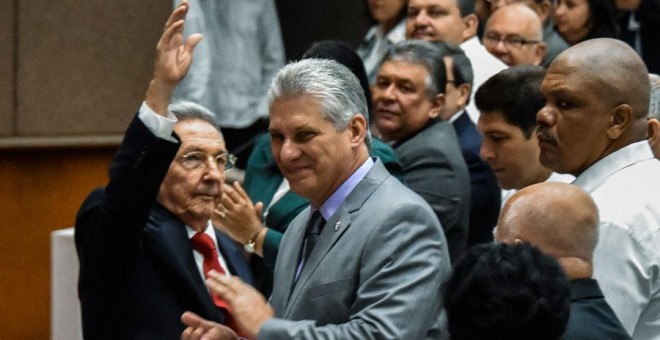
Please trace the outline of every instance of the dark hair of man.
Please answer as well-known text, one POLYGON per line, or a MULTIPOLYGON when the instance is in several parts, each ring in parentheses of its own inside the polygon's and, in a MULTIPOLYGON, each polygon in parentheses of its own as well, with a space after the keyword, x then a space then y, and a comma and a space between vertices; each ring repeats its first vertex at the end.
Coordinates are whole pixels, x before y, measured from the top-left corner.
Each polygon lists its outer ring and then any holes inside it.
POLYGON ((560 339, 565 330, 569 315, 570 301, 570 294, 567 280, 560 266, 555 259, 543 253, 529 244, 504 244, 492 243, 475 246, 459 259, 446 286, 445 299, 449 330, 452 340, 474 339, 511 340, 523 339, 550 340, 560 339))
POLYGON ((471 63, 460 46, 450 43, 442 41, 438 41, 433 43, 439 48, 441 57, 448 57, 452 59, 452 72, 454 77, 453 81, 455 86, 466 84, 473 86, 474 77, 473 70, 471 63))
POLYGON ((491 77, 479 87, 475 95, 475 103, 481 114, 489 114, 498 113, 503 115, 507 123, 516 126, 521 129, 525 137, 529 139, 536 129, 536 114, 544 105, 544 100, 541 91, 541 84, 545 74, 545 70, 542 66, 521 65, 506 69, 491 77))
POLYGON ((474 14, 475 12, 475 8, 476 0, 455 0, 460 13, 460 17, 464 17, 470 14, 474 14))
POLYGON ((437 94, 445 92, 447 78, 445 65, 443 60, 440 56, 440 50, 432 43, 421 40, 406 40, 393 45, 389 48, 383 59, 383 64, 387 61, 400 61, 412 64, 421 65, 428 71, 430 81, 427 85, 427 94, 428 98, 433 99, 437 94))

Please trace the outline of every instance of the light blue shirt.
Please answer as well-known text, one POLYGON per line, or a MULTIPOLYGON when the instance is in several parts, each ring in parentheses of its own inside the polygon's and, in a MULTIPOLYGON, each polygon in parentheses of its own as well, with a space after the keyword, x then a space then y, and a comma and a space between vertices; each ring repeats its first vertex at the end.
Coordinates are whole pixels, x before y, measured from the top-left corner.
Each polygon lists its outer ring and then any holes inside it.
MULTIPOLYGON (((326 221, 334 214, 345 200, 348 195, 352 192, 359 183, 366 175, 373 166, 375 164, 373 158, 368 158, 330 197, 321 205, 320 210, 321 214, 326 221)), ((312 207, 312 213, 315 211, 314 207, 312 207)))

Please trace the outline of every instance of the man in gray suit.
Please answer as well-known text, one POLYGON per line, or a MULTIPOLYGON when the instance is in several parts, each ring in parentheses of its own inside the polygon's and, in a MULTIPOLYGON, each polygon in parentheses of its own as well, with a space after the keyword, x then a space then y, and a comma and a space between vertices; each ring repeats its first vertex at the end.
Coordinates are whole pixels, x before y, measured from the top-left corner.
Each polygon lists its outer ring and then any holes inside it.
POLYGON ((375 126, 384 141, 391 142, 402 166, 406 185, 422 197, 430 204, 441 223, 447 239, 451 260, 455 261, 466 247, 469 227, 470 197, 470 180, 468 171, 453 125, 438 118, 445 105, 446 69, 439 49, 430 43, 419 40, 401 42, 392 46, 387 52, 372 89, 374 108, 375 126))
MULTIPOLYGON (((379 160, 368 157, 369 135, 364 94, 357 80, 348 69, 333 61, 310 59, 285 66, 275 78, 270 89, 270 130, 274 158, 293 191, 310 200, 311 206, 293 220, 283 238, 275 267, 273 291, 269 306, 263 297, 236 277, 228 278, 218 275, 206 282, 210 288, 229 303, 232 314, 242 333, 250 338, 267 339, 439 339, 446 335, 440 288, 450 273, 449 256, 443 231, 433 211, 425 201, 390 175, 379 160)), ((182 339, 197 339, 203 335, 218 339, 215 332, 223 326, 202 319, 191 313, 185 313, 181 320, 190 327, 182 334, 182 339)))

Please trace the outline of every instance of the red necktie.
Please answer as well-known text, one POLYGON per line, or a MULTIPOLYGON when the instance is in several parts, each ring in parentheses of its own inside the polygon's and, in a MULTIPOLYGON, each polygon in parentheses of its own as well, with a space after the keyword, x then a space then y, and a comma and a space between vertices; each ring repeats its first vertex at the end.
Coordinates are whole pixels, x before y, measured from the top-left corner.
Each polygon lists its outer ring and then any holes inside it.
MULTIPOLYGON (((223 269, 218 260, 218 253, 216 249, 215 244, 210 236, 202 232, 197 232, 191 239, 192 247, 203 255, 203 269, 205 277, 208 278, 208 272, 212 269, 222 274, 226 274, 226 271, 223 269)), ((226 324, 235 331, 239 332, 230 313, 230 309, 226 301, 223 300, 214 294, 211 294, 215 304, 223 313, 226 318, 226 324)))

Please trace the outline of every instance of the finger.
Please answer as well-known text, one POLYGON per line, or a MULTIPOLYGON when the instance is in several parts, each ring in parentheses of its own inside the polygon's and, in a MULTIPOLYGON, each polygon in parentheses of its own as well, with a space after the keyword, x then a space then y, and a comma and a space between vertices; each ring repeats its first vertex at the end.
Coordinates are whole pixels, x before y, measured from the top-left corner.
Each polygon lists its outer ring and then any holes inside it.
POLYGON ((165 26, 166 28, 170 26, 175 22, 184 18, 186 13, 188 9, 188 5, 187 1, 182 1, 178 6, 171 14, 166 22, 165 26))
POLYGON ((162 47, 164 45, 169 47, 173 45, 176 46, 180 45, 180 42, 174 37, 178 34, 182 34, 183 27, 184 21, 183 19, 177 21, 165 30, 159 42, 158 47, 162 47))
POLYGON ((204 319, 200 317, 200 316, 193 312, 187 311, 182 314, 181 319, 182 323, 183 323, 187 326, 195 328, 199 326, 204 320, 204 319))
POLYGON ((191 54, 192 54, 194 49, 196 46, 203 38, 202 34, 198 33, 194 33, 196 34, 191 34, 187 39, 184 47, 185 51, 191 54))
POLYGON ((263 202, 257 202, 255 206, 255 212, 257 219, 261 220, 263 215, 263 209, 264 205, 263 202))

